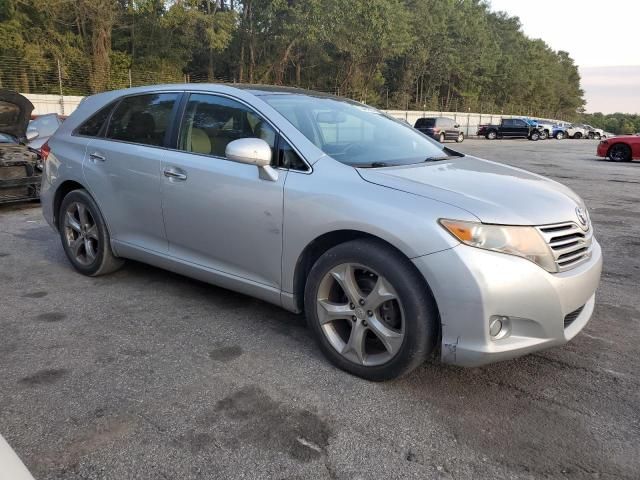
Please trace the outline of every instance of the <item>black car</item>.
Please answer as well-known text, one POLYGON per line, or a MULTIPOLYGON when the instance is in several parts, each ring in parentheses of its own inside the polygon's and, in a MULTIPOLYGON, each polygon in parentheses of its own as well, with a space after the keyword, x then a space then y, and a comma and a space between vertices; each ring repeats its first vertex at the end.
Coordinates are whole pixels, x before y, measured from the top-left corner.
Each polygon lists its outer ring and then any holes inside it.
POLYGON ((37 152, 27 146, 26 130, 34 107, 28 99, 18 93, 7 90, 0 89, 0 203, 6 203, 39 198, 39 193, 42 169, 41 157, 37 152))
POLYGON ((446 140, 453 140, 459 143, 464 140, 464 135, 455 120, 447 117, 424 117, 418 119, 415 124, 414 128, 442 143, 446 140))

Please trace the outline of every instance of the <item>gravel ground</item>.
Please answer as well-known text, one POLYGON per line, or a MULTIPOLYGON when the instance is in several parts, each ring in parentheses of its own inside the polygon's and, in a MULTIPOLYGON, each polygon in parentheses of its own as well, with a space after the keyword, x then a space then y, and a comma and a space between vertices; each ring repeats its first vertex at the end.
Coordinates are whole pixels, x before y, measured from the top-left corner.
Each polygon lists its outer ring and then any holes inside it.
POLYGON ((615 164, 595 158, 595 141, 501 141, 469 140, 452 148, 542 173, 569 185, 586 199, 606 260, 594 317, 582 333, 563 347, 482 368, 464 369, 428 363, 403 380, 379 384, 367 382, 335 369, 321 356, 301 318, 257 300, 133 262, 114 275, 87 279, 71 270, 55 233, 43 222, 38 205, 0 207, 0 431, 38 479, 340 478, 640 478, 639 324, 640 320, 640 164, 615 164))

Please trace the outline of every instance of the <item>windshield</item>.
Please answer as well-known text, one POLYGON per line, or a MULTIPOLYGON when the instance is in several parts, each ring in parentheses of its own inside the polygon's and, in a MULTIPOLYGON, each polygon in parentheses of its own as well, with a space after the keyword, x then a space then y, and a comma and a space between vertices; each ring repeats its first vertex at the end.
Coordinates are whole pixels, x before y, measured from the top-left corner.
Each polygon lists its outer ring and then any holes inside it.
POLYGON ((281 114, 315 145, 328 155, 343 163, 358 167, 378 167, 418 163, 433 159, 441 159, 447 155, 442 146, 406 124, 391 118, 377 110, 355 102, 332 98, 326 98, 295 94, 273 94, 260 97, 281 114))

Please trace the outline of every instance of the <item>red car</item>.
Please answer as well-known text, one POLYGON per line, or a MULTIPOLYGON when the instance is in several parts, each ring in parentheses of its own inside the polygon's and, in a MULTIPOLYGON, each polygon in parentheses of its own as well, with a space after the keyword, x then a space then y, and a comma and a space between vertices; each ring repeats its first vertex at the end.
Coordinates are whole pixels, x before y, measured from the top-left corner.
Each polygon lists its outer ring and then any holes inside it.
POLYGON ((627 135, 613 137, 603 140, 598 144, 597 151, 597 155, 600 157, 607 157, 614 161, 630 161, 633 159, 640 159, 640 136, 627 135))

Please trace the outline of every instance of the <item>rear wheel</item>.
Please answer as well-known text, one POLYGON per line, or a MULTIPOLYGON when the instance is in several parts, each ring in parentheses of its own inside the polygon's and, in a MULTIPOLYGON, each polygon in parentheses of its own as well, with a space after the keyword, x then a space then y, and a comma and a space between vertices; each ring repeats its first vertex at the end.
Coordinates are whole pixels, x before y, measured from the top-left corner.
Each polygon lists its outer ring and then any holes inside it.
POLYGON ((595 134, 593 132, 589 132, 588 135, 588 139, 594 140, 593 139, 595 138, 595 134))
POLYGON ((464 134, 461 132, 460 132, 456 140, 457 143, 462 143, 464 140, 464 134))
POLYGON ((555 137, 556 139, 561 140, 565 138, 565 133, 561 131, 560 131, 556 133, 555 137))
POLYGON ((544 140, 548 138, 549 136, 548 131, 545 130, 540 133, 540 139, 544 140))
POLYGON ((305 290, 305 311, 308 322, 323 352, 334 365, 353 374, 370 380, 379 381, 400 377, 420 365, 435 348, 438 330, 438 317, 434 302, 422 277, 408 260, 398 252, 376 240, 354 240, 337 246, 329 250, 320 257, 310 272, 305 290))
POLYGON ((575 139, 580 139, 582 138, 582 134, 580 132, 576 132, 573 137, 575 139))
POLYGON ((491 131, 486 134, 486 139, 493 140, 497 138, 497 132, 493 131, 491 131))
POLYGON ((445 141, 445 135, 444 133, 440 133, 439 137, 439 141, 440 143, 444 143, 445 141))
POLYGON ((601 135, 597 133, 594 136, 594 137, 596 140, 600 140, 601 139, 601 135))
POLYGON ((74 190, 66 195, 62 201, 59 212, 59 231, 65 253, 73 266, 80 273, 90 276, 97 276, 113 272, 122 266, 124 261, 116 257, 111 250, 109 234, 103 218, 93 198, 84 190, 74 190))
POLYGON ((632 157, 631 150, 629 146, 624 144, 618 144, 611 146, 608 152, 608 156, 612 161, 621 162, 631 161, 632 157))

